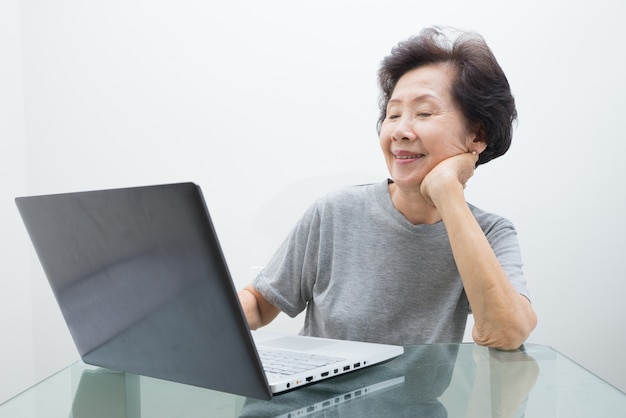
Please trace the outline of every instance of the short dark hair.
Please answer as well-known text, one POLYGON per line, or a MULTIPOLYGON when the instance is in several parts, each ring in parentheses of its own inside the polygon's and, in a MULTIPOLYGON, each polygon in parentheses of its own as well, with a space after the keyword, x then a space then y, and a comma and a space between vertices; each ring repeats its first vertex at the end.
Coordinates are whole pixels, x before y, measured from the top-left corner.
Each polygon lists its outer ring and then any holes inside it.
POLYGON ((456 75, 451 87, 451 91, 469 126, 475 128, 487 145, 486 149, 482 152, 476 165, 485 163, 504 154, 511 145, 513 124, 517 118, 515 101, 505 74, 481 35, 471 32, 462 32, 451 42, 439 27, 423 29, 419 34, 399 43, 382 62, 378 74, 378 78, 381 94, 379 102, 380 112, 377 129, 380 134, 381 125, 386 116, 388 102, 399 79, 406 73, 420 66, 438 63, 448 63, 456 75))

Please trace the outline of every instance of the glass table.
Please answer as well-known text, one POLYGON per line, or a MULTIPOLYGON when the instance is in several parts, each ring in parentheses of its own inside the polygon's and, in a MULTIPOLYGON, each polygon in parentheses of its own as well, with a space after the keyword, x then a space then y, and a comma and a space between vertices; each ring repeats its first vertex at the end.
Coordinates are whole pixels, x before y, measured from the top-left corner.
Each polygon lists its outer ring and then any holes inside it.
POLYGON ((89 366, 79 361, 4 403, 0 407, 0 418, 61 417, 67 418, 214 417, 379 417, 383 416, 440 417, 626 417, 626 395, 550 347, 528 344, 516 351, 505 352, 469 344, 437 344, 407 347, 404 355, 388 362, 312 385, 263 401, 162 380, 89 366))

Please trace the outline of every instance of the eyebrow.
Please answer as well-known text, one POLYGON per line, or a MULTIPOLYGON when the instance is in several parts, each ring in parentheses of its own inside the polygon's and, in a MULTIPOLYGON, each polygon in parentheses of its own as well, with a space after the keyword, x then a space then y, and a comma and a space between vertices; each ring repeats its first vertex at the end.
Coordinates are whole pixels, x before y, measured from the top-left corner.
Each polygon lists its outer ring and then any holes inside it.
MULTIPOLYGON (((442 100, 432 94, 426 93, 415 97, 410 100, 411 103, 414 103, 429 100, 433 100, 437 102, 442 103, 442 100)), ((395 103, 399 103, 403 101, 399 99, 395 98, 397 99, 390 99, 387 104, 395 103)))

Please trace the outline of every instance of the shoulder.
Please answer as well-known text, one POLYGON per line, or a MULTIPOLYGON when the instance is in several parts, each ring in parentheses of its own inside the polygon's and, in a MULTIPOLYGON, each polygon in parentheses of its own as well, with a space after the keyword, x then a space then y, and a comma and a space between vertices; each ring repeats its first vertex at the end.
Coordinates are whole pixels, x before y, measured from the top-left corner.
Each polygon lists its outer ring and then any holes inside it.
POLYGON ((517 234, 515 226, 513 222, 504 216, 486 211, 470 204, 468 204, 474 216, 486 235, 488 239, 504 234, 515 236, 517 234))

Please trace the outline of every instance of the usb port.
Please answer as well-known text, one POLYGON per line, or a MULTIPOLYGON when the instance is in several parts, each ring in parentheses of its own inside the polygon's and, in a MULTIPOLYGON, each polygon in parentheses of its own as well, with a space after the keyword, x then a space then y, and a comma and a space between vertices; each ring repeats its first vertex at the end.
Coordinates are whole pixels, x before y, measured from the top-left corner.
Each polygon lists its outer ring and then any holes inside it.
POLYGON ((344 366, 343 369, 343 371, 348 371, 350 370, 350 366, 348 365, 349 366, 344 366))
POLYGON ((353 367, 356 368, 360 367, 362 365, 360 364, 362 363, 359 362, 355 363, 353 367))

